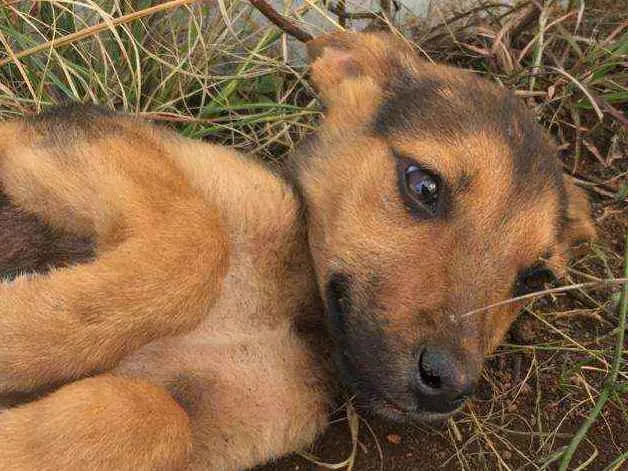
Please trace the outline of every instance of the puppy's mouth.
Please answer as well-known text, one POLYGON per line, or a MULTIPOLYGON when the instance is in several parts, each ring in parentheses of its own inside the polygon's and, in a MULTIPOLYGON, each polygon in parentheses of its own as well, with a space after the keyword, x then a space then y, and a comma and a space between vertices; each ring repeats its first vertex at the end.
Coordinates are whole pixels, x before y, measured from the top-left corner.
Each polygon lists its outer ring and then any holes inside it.
POLYGON ((391 421, 400 423, 413 422, 431 423, 442 422, 459 412, 463 408, 463 404, 457 408, 445 413, 441 412, 434 412, 416 409, 408 409, 402 408, 391 402, 383 401, 371 407, 372 411, 377 415, 391 421))
POLYGON ((460 412, 464 406, 464 402, 457 407, 445 412, 439 411, 432 411, 420 408, 416 405, 402 406, 399 403, 388 398, 383 394, 373 395, 368 408, 375 414, 391 421, 403 423, 412 422, 419 422, 426 423, 441 422, 460 412))

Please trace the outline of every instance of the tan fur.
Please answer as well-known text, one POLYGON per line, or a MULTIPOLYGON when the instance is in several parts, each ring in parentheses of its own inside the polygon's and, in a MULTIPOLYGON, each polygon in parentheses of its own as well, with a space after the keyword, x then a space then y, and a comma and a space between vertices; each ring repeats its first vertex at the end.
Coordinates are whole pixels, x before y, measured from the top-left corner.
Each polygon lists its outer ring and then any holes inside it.
MULTIPOLYGON (((253 160, 223 147, 189 140, 132 118, 81 109, 62 111, 55 115, 0 124, 0 189, 13 204, 57 230, 95 240, 95 261, 0 282, 0 396, 61 387, 43 398, 0 413, 0 470, 234 470, 247 468, 306 446, 325 427, 333 381, 322 302, 330 272, 348 270, 354 282, 355 324, 363 313, 381 324, 382 341, 394 343, 394 354, 384 363, 366 365, 393 378, 405 377, 412 361, 411 352, 424 342, 438 342, 469 356, 469 375, 479 375, 482 357, 499 343, 519 308, 515 304, 467 318, 464 313, 509 298, 516 274, 551 249, 550 265, 558 270, 566 263, 568 244, 591 234, 586 198, 568 183, 569 225, 561 236, 556 221, 562 190, 542 183, 535 195, 514 194, 516 167, 511 144, 494 128, 447 137, 407 130, 384 135, 373 132, 373 119, 392 94, 386 84, 400 63, 411 76, 441 82, 436 94, 458 107, 466 106, 459 84, 481 87, 487 95, 501 93, 466 73, 421 63, 403 43, 381 34, 346 34, 323 36, 312 43, 313 80, 329 110, 314 142, 296 156, 295 174, 303 194, 304 208, 291 185, 253 160), (400 200, 392 148, 419 159, 454 183, 471 174, 469 186, 452 195, 456 210, 451 217, 426 223, 413 220, 400 200), (378 311, 366 312, 374 295, 378 311)), ((389 391, 400 407, 407 394, 401 380, 389 391)), ((528 124, 514 123, 506 135, 518 139, 528 124)))
POLYGON ((148 383, 100 375, 67 386, 36 402, 4 412, 0 417, 0 441, 0 462, 4 471, 39 470, 60 470, 75 471, 91 469, 128 470, 163 470, 182 469, 188 460, 192 445, 189 419, 185 413, 164 390, 148 383))

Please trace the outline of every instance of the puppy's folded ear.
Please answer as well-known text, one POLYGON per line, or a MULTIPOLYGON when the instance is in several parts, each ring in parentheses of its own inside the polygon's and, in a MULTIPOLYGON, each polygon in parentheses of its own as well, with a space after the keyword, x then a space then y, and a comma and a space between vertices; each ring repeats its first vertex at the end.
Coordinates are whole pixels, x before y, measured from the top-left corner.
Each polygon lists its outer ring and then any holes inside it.
POLYGON ((568 206, 567 215, 566 240, 569 246, 574 246, 586 241, 592 240, 596 238, 596 232, 592 221, 591 212, 591 205, 585 192, 574 184, 571 180, 565 178, 565 188, 567 195, 568 206))
POLYGON ((323 93, 328 90, 337 86, 346 79, 358 77, 363 72, 355 53, 350 46, 351 33, 333 33, 331 34, 322 36, 307 43, 308 54, 312 63, 312 81, 319 91, 323 93))
POLYGON ((363 84, 368 82, 381 88, 406 65, 411 65, 415 58, 413 50, 403 41, 388 33, 371 33, 337 32, 320 36, 307 43, 308 54, 312 63, 312 82, 328 105, 334 101, 335 91, 340 87, 345 87, 349 81, 357 85, 359 81, 363 84))

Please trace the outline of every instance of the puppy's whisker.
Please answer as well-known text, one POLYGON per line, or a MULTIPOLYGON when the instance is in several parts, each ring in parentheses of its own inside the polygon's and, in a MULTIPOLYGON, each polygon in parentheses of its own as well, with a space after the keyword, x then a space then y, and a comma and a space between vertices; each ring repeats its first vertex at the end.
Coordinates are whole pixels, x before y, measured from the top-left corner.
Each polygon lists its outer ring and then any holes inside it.
POLYGON ((526 300, 541 297, 547 294, 566 292, 585 288, 606 287, 618 285, 622 285, 628 283, 628 278, 617 278, 615 279, 607 279, 594 282, 588 282, 559 287, 536 292, 512 298, 467 312, 460 317, 464 318, 499 307, 526 300))

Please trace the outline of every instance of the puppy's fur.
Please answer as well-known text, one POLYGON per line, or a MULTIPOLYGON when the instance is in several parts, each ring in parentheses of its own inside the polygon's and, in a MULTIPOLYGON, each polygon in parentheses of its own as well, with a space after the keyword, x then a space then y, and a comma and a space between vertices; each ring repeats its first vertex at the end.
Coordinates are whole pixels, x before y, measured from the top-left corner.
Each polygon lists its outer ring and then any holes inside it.
POLYGON ((306 446, 324 428, 334 381, 340 375, 354 388, 358 403, 382 414, 403 420, 446 416, 434 402, 424 404, 411 393, 421 350, 430 345, 448 352, 472 382, 479 376, 483 356, 498 344, 520 308, 514 303, 466 316, 466 312, 510 298, 522 275, 541 262, 560 274, 572 242, 593 236, 585 195, 562 178, 552 145, 512 94, 461 70, 424 63, 402 42, 387 35, 341 33, 311 41, 312 77, 328 110, 320 129, 294 156, 285 179, 230 149, 190 140, 137 120, 85 106, 59 108, 40 116, 0 124, 0 230, 2 282, 0 286, 0 396, 54 389, 40 399, 0 412, 0 470, 235 470, 250 467, 306 446), (438 210, 430 215, 403 199, 403 162, 414 162, 438 176, 441 186, 438 210))

